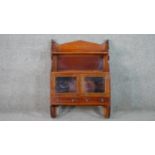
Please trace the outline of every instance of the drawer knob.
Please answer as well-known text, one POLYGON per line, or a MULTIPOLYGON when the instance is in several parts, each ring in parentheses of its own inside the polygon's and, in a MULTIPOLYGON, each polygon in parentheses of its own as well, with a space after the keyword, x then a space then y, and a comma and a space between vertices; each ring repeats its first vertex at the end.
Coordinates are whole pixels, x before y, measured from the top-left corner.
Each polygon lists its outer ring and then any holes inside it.
POLYGON ((99 100, 102 102, 104 102, 104 99, 102 98, 99 100))
POLYGON ((90 100, 87 98, 84 100, 87 102, 90 100))
POLYGON ((72 99, 72 102, 76 101, 74 100, 76 99, 72 99))

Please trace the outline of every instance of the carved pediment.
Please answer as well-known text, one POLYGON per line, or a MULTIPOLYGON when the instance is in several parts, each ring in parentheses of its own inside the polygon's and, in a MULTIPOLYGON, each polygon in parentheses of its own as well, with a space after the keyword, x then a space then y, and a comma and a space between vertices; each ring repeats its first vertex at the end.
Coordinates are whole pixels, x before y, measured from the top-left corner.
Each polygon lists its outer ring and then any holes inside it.
POLYGON ((70 42, 62 44, 60 44, 60 45, 56 43, 55 45, 57 53, 58 52, 93 52, 97 51, 95 52, 107 51, 108 49, 108 41, 104 42, 105 43, 99 44, 95 43, 81 40, 77 40, 77 41, 70 42))

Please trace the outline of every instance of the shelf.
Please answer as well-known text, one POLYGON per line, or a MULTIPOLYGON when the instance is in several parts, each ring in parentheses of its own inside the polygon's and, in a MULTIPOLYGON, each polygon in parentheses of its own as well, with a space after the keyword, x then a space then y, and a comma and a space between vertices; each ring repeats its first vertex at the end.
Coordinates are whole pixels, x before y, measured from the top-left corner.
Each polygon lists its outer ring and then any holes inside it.
POLYGON ((82 71, 70 70, 67 70, 63 71, 57 71, 53 72, 52 70, 52 73, 56 74, 63 73, 67 73, 71 74, 69 73, 77 74, 75 73, 85 74, 90 73, 91 74, 95 74, 93 73, 97 74, 101 74, 110 73, 108 72, 99 71, 93 70, 86 70, 82 71))
POLYGON ((75 54, 86 55, 105 55, 109 53, 107 52, 52 52, 53 55, 75 55, 73 54, 77 55, 75 54))

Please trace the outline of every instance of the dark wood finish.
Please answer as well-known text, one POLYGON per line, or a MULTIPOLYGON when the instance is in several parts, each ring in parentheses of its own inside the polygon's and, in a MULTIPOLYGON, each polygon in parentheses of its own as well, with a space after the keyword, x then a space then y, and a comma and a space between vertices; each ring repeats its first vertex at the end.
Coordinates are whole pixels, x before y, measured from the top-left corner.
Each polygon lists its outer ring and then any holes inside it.
POLYGON ((51 117, 55 118, 57 114, 56 111, 58 106, 103 106, 103 114, 106 119, 110 117, 111 97, 110 78, 109 55, 109 42, 107 41, 102 44, 93 43, 79 40, 81 41, 76 41, 63 44, 58 44, 54 41, 52 41, 51 52, 52 65, 51 72, 51 91, 50 95, 51 99, 51 105, 50 107, 51 117))
POLYGON ((56 118, 57 114, 57 105, 51 105, 50 108, 50 113, 52 118, 56 118))
POLYGON ((58 58, 58 71, 74 70, 79 71, 77 70, 82 71, 83 69, 83 71, 87 69, 88 70, 103 70, 103 56, 95 55, 78 55, 80 54, 76 55, 72 55, 68 54, 66 55, 59 55, 58 58), (74 60, 75 61, 70 61, 70 60, 74 60))

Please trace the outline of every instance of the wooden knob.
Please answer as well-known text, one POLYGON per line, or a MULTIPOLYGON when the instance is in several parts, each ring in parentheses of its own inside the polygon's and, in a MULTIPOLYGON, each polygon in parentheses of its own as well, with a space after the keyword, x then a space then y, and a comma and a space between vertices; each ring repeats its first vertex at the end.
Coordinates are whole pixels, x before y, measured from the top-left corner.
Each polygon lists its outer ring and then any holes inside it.
POLYGON ((104 102, 104 99, 102 98, 99 100, 102 102, 104 102))
POLYGON ((88 98, 85 99, 87 103, 89 100, 88 98))

